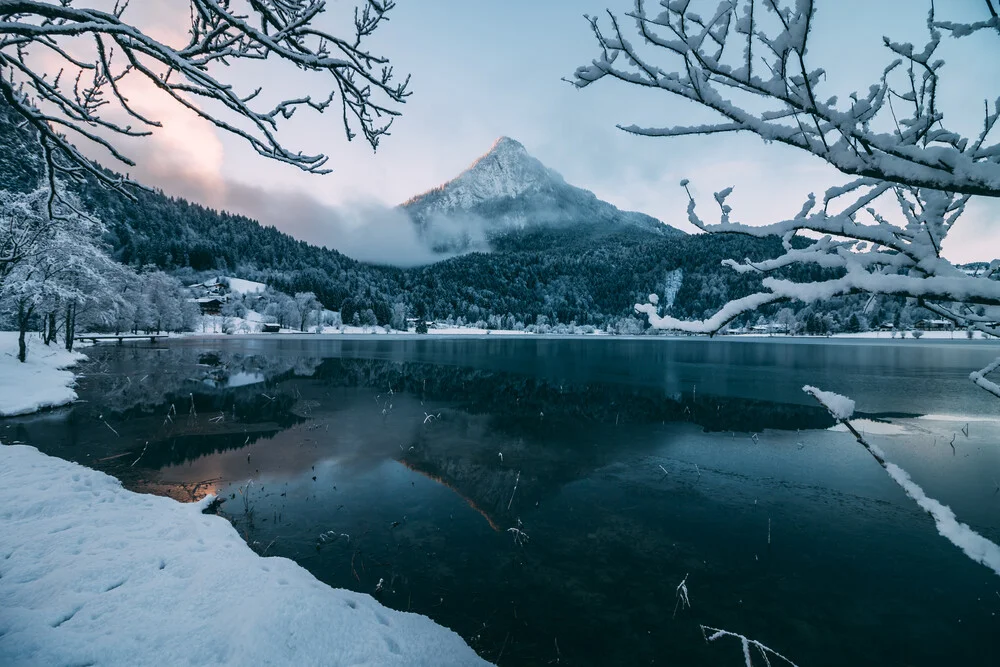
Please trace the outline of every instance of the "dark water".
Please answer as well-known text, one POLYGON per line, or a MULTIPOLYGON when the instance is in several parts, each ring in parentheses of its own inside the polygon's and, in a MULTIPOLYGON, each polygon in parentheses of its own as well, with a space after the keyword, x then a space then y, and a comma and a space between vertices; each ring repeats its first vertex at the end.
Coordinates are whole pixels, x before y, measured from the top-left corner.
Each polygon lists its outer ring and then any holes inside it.
POLYGON ((939 536, 932 522, 847 434, 827 430, 834 422, 800 390, 807 383, 854 396, 866 430, 923 488, 987 538, 1000 542, 1000 403, 972 385, 967 376, 1000 353, 997 346, 967 342, 865 341, 824 342, 500 339, 320 340, 307 338, 210 340, 93 348, 79 390, 83 403, 33 418, 0 421, 0 440, 25 442, 116 475, 132 488, 190 500, 214 491, 227 499, 221 510, 260 554, 290 557, 333 586, 371 593, 386 605, 427 615, 461 634, 482 656, 501 665, 742 665, 739 640, 704 641, 700 624, 746 634, 803 665, 1000 665, 1000 579, 939 536), (686 577, 691 606, 678 605, 677 586, 686 577))

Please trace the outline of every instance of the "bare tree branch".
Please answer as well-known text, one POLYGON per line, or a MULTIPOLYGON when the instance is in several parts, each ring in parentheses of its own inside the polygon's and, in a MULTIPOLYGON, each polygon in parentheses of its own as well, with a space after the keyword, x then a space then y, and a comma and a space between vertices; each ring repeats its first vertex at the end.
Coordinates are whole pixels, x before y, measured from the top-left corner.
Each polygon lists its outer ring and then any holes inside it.
MULTIPOLYGON (((688 191, 688 220, 702 232, 781 237, 783 255, 759 262, 725 260, 723 264, 736 272, 764 274, 761 291, 727 303, 716 313, 703 321, 683 321, 660 312, 656 295, 635 307, 655 328, 714 334, 735 319, 768 304, 791 300, 809 303, 857 293, 911 297, 931 312, 971 331, 1000 337, 1000 260, 983 274, 969 275, 942 256, 943 243, 973 196, 1000 197, 1000 145, 991 137, 1000 119, 1000 98, 985 104, 982 130, 971 138, 947 129, 936 97, 944 62, 935 56, 945 31, 957 38, 1000 25, 992 0, 986 0, 989 17, 977 23, 939 22, 932 6, 926 21, 929 38, 923 49, 883 38, 891 57, 879 80, 844 103, 818 95, 825 69, 809 67, 806 60, 815 11, 814 0, 724 0, 707 21, 694 11, 695 0, 661 2, 659 14, 648 11, 646 0, 636 0, 631 16, 643 41, 641 48, 629 43, 615 15, 609 13, 613 31, 606 32, 597 18, 587 17, 601 55, 576 71, 572 82, 581 89, 605 78, 663 91, 717 113, 719 121, 703 125, 658 127, 620 126, 625 131, 643 136, 662 137, 744 131, 812 153, 856 180, 826 191, 821 206, 811 193, 795 218, 757 227, 735 222, 726 201, 733 188, 714 193, 721 212, 719 222, 711 225, 700 217, 694 197, 688 191), (817 282, 787 280, 768 274, 802 264, 834 270, 835 278, 817 282), (880 122, 894 128, 890 133, 876 130, 880 122), (739 43, 742 50, 724 50, 729 42, 739 43), (766 71, 755 66, 754 57, 763 61, 766 71), (667 69, 653 60, 673 63, 667 69), (767 13, 754 9, 761 2, 767 13), (898 111, 892 99, 903 102, 898 111)), ((973 381, 990 392, 997 385, 984 377, 994 366, 972 374, 973 381)))
POLYGON ((144 80, 219 129, 244 139, 258 154, 315 173, 328 173, 326 154, 306 154, 285 147, 277 137, 278 120, 288 118, 304 106, 323 113, 339 95, 343 128, 349 140, 360 134, 375 150, 408 96, 408 78, 398 82, 387 59, 369 52, 362 44, 388 17, 395 0, 368 0, 355 12, 352 36, 345 38, 319 28, 318 22, 326 10, 326 0, 190 0, 189 40, 182 46, 167 45, 124 19, 129 3, 117 3, 113 12, 74 6, 74 0, 47 2, 32 0, 0 0, 0 95, 31 125, 42 145, 53 193, 56 175, 74 177, 89 174, 108 187, 122 189, 126 179, 109 175, 85 158, 63 133, 67 131, 106 150, 119 163, 132 167, 133 161, 114 147, 111 136, 145 136, 161 122, 136 110, 121 87, 126 80, 144 80), (255 103, 262 89, 241 93, 217 73, 235 61, 278 60, 325 78, 327 91, 320 99, 307 95, 282 101, 269 108, 255 103), (62 69, 40 68, 35 54, 43 50, 60 59, 62 69), (116 108, 127 121, 115 120, 116 108), (90 56, 78 56, 82 48, 89 49, 90 56))
MULTIPOLYGON (((607 77, 635 85, 660 90, 696 103, 719 114, 721 122, 692 128, 619 125, 624 131, 645 136, 670 136, 738 131, 752 132, 767 141, 782 143, 813 153, 844 173, 913 187, 938 189, 953 193, 1000 197, 1000 144, 983 146, 1000 113, 1000 99, 987 109, 986 132, 973 143, 941 127, 944 119, 936 104, 937 82, 943 62, 934 58, 946 25, 928 15, 927 26, 932 38, 921 52, 885 37, 884 43, 895 59, 887 66, 880 81, 871 85, 866 93, 854 93, 846 104, 820 98, 817 87, 826 71, 807 65, 808 40, 813 26, 814 2, 804 0, 787 9, 777 0, 765 0, 772 19, 769 26, 754 10, 755 0, 726 0, 710 22, 702 22, 689 3, 663 2, 663 11, 654 15, 643 0, 636 0, 634 10, 628 14, 649 49, 638 49, 623 36, 617 17, 610 15, 614 33, 604 34, 596 17, 587 17, 601 50, 601 56, 577 70, 571 82, 581 89, 607 77), (913 106, 910 117, 899 120, 896 133, 875 131, 878 118, 892 112, 887 102, 891 94, 913 106), (747 43, 738 58, 725 60, 720 46, 737 39, 747 43), (673 73, 653 63, 646 51, 658 49, 675 62, 673 73), (909 67, 898 90, 889 80, 905 61, 909 67), (754 56, 763 58, 769 76, 754 75, 754 56), (771 106, 764 112, 748 112, 763 102, 771 106), (711 48, 705 38, 712 34, 711 48)), ((967 35, 974 24, 948 24, 947 29, 956 37, 967 35)), ((1000 20, 993 16, 981 26, 1000 28, 1000 20)))

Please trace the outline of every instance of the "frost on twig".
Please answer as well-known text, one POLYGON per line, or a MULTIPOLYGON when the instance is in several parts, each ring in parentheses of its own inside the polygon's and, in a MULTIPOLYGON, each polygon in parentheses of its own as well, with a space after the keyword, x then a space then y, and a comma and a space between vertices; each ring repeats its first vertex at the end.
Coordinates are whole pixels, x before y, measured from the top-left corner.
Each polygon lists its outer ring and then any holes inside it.
POLYGON ((689 598, 688 589, 686 585, 687 579, 689 575, 685 573, 685 576, 677 587, 676 594, 675 609, 674 607, 673 617, 676 618, 678 609, 691 608, 691 604, 689 598))
POLYGON ((528 542, 530 538, 523 530, 523 525, 520 519, 517 519, 517 526, 506 529, 513 535, 515 545, 519 546, 523 546, 528 542))
MULTIPOLYGON (((877 80, 842 98, 823 93, 827 69, 809 62, 809 41, 817 20, 815 0, 687 0, 664 2, 637 0, 628 15, 640 40, 633 44, 619 18, 609 10, 606 22, 595 16, 587 17, 600 51, 589 64, 577 68, 570 82, 581 89, 607 77, 691 101, 712 113, 716 122, 687 126, 662 127, 619 125, 620 129, 639 136, 656 137, 751 132, 767 141, 785 144, 816 155, 845 174, 919 188, 930 188, 965 195, 997 196, 1000 192, 995 145, 986 143, 1000 112, 995 96, 985 92, 984 122, 979 135, 967 138, 946 128, 939 87, 944 63, 936 52, 942 43, 941 26, 932 3, 926 21, 928 40, 923 49, 883 39, 888 62, 877 80)), ((970 34, 955 23, 948 24, 954 37, 970 34)), ((995 28, 997 19, 986 15, 981 2, 980 11, 995 28)), ((723 218, 726 223, 730 211, 723 205, 723 218)))
POLYGON ((939 533, 951 542, 971 559, 987 567, 1000 576, 1000 546, 979 534, 966 524, 959 522, 951 508, 928 496, 923 489, 912 480, 907 472, 898 466, 886 460, 885 453, 877 446, 869 442, 849 421, 850 413, 845 416, 837 416, 843 413, 843 401, 851 399, 829 392, 823 392, 810 386, 803 389, 830 411, 831 415, 847 428, 856 439, 886 471, 889 475, 917 505, 931 516, 939 533))
POLYGON ((798 666, 789 659, 776 651, 757 641, 740 634, 721 629, 700 625, 705 641, 711 643, 723 638, 732 637, 740 641, 745 664, 745 667, 754 667, 752 654, 754 650, 763 660, 766 665, 771 666, 771 658, 776 658, 793 667, 798 666))
POLYGON ((351 539, 349 534, 344 533, 340 533, 334 530, 330 530, 318 536, 317 548, 321 543, 334 542, 340 538, 344 538, 349 545, 351 539))

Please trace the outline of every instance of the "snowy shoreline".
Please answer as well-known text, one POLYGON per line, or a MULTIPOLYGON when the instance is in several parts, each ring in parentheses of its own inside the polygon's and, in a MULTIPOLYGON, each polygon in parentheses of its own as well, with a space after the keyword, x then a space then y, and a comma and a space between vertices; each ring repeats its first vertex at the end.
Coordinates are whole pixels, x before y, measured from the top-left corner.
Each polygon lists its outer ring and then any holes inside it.
MULTIPOLYGON (((115 477, 41 453, 32 446, 0 444, 0 635, 0 665, 109 664, 228 664, 397 665, 456 666, 487 664, 455 633, 420 615, 391 610, 367 595, 330 587, 289 559, 257 556, 225 518, 201 513, 211 498, 187 505, 165 497, 127 491, 115 477)), ((77 399, 73 366, 87 357, 55 343, 47 346, 31 334, 26 364, 17 360, 17 332, 0 332, 0 417, 22 415, 70 403, 77 399)))
POLYGON ((76 400, 75 375, 69 368, 86 359, 86 355, 79 352, 68 352, 61 343, 54 342, 46 347, 36 334, 29 334, 26 340, 28 347, 26 362, 22 363, 17 359, 17 332, 0 331, 0 418, 30 414, 45 409, 63 406, 76 400))
POLYGON ((254 554, 226 519, 201 513, 212 497, 191 504, 125 490, 114 477, 40 453, 33 446, 0 446, 0 531, 4 536, 0 558, 0 664, 39 665, 70 664, 262 664, 454 666, 487 665, 457 634, 421 615, 388 609, 367 595, 329 587, 291 560, 254 554))

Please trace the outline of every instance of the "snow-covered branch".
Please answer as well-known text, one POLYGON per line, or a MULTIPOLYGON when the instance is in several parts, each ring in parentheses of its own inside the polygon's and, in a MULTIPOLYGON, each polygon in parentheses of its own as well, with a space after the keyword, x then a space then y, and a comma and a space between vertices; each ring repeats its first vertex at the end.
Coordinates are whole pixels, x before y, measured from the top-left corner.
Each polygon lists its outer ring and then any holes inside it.
MULTIPOLYGON (((831 416, 844 426, 912 500, 932 517, 939 533, 951 542, 971 559, 985 566, 1000 576, 1000 546, 976 532, 966 524, 959 522, 951 508, 926 495, 925 491, 913 481, 905 470, 886 460, 886 454, 876 445, 870 442, 849 422, 854 408, 854 401, 844 396, 831 392, 823 391, 807 385, 803 390, 814 398, 830 412, 831 416)), ((987 373, 1000 366, 1000 359, 982 371, 987 373)))
POLYGON ((999 369, 1000 369, 1000 358, 999 358, 981 370, 970 373, 970 378, 977 386, 1000 398, 1000 386, 986 378, 987 375, 999 369))
POLYGON ((338 99, 344 131, 350 140, 360 133, 374 149, 390 127, 408 93, 408 78, 398 82, 388 61, 366 49, 363 43, 385 20, 395 4, 393 0, 368 0, 355 12, 353 29, 345 37, 319 28, 326 9, 326 0, 191 0, 187 42, 179 45, 166 44, 127 20, 128 2, 117 3, 113 12, 77 6, 74 0, 47 2, 31 0, 0 1, 0 93, 38 135, 46 159, 51 187, 55 192, 55 176, 89 174, 108 186, 121 187, 125 181, 96 167, 76 149, 65 132, 101 147, 125 166, 134 163, 113 144, 113 135, 145 136, 162 123, 140 111, 129 101, 127 85, 133 78, 150 84, 177 103, 224 131, 244 139, 258 154, 316 173, 326 173, 327 156, 288 149, 277 138, 278 122, 304 106, 321 113, 338 99), (290 98, 270 106, 260 103, 261 88, 240 92, 221 75, 225 67, 238 61, 260 61, 268 59, 317 74, 323 96, 306 95, 290 98), (42 65, 41 56, 59 61, 58 65, 42 65))
POLYGON ((714 642, 724 638, 733 638, 740 641, 745 667, 753 667, 753 654, 758 654, 768 666, 772 665, 771 659, 775 658, 792 667, 797 667, 795 663, 788 658, 760 642, 737 633, 704 625, 700 625, 701 629, 706 642, 714 642))
MULTIPOLYGON (((982 21, 963 24, 938 20, 932 5, 926 21, 928 41, 922 48, 883 38, 890 58, 877 82, 841 101, 821 94, 825 69, 807 63, 808 45, 816 14, 815 0, 726 0, 715 6, 708 0, 663 0, 655 12, 647 0, 636 0, 629 17, 641 42, 630 42, 619 16, 587 17, 600 49, 600 56, 576 71, 573 83, 582 88, 608 77, 689 100, 717 114, 717 122, 690 126, 649 127, 625 126, 621 129, 644 136, 661 137, 741 131, 752 132, 767 142, 785 143, 819 157, 855 179, 827 190, 821 199, 809 194, 796 217, 757 227, 739 223, 727 201, 732 187, 715 193, 719 222, 705 221, 685 180, 680 183, 688 193, 688 221, 704 232, 781 238, 783 251, 779 256, 756 261, 729 259, 722 264, 737 273, 762 275, 761 290, 726 303, 719 311, 702 321, 685 321, 669 316, 654 298, 635 307, 655 328, 714 334, 737 318, 769 304, 791 300, 809 303, 860 293, 906 297, 957 326, 1000 336, 1000 261, 985 272, 970 276, 941 255, 948 236, 973 196, 1000 197, 1000 146, 994 133, 1000 121, 1000 97, 995 90, 975 91, 987 97, 981 128, 971 137, 948 129, 937 91, 946 68, 937 53, 946 34, 957 38, 1000 26, 992 0, 984 0, 982 21), (824 270, 824 279, 794 280, 782 269, 805 265, 824 270)), ((979 386, 995 384, 975 375, 979 386)))
POLYGON ((983 129, 977 137, 966 138, 944 127, 945 117, 938 104, 938 84, 944 62, 935 56, 945 29, 956 38, 999 25, 989 0, 984 3, 991 12, 981 22, 967 24, 939 22, 932 6, 927 18, 929 40, 923 49, 883 38, 890 57, 879 80, 845 100, 821 95, 820 87, 826 70, 807 63, 808 45, 815 17, 814 0, 725 0, 717 6, 692 0, 658 2, 663 11, 654 12, 645 0, 638 0, 629 14, 642 41, 637 47, 626 38, 619 18, 610 12, 606 26, 598 17, 587 17, 600 49, 600 56, 576 70, 572 82, 581 89, 607 77, 688 99, 718 114, 718 122, 693 126, 646 127, 620 124, 622 130, 644 136, 659 137, 744 131, 815 154, 844 173, 908 186, 971 195, 1000 197, 1000 144, 991 143, 1000 113, 1000 100, 985 104, 983 129))

